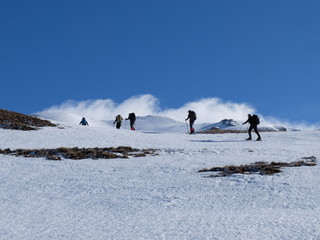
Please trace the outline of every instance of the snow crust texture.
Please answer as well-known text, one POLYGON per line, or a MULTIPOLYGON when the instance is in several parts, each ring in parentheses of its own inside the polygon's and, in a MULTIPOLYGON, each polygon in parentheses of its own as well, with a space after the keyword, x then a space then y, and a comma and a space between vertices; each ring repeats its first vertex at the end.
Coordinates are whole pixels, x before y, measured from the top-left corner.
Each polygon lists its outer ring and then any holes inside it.
POLYGON ((315 156, 318 160, 320 156, 319 140, 320 131, 278 132, 262 133, 263 142, 251 141, 244 141, 246 134, 203 134, 191 135, 180 133, 148 132, 132 131, 107 127, 64 126, 64 129, 48 127, 35 131, 17 131, 0 129, 0 149, 33 149, 66 147, 93 148, 128 146, 140 149, 159 149, 157 156, 136 157, 113 159, 94 159, 53 161, 42 158, 27 158, 4 155, 0 155, 0 239, 12 240, 87 239, 193 239, 261 239, 320 240, 320 182, 319 165, 308 167, 287 168, 278 174, 267 176, 257 174, 247 175, 238 174, 222 178, 206 178, 207 173, 198 173, 200 169, 216 166, 250 164, 258 161, 269 162, 293 162, 305 157, 315 156))

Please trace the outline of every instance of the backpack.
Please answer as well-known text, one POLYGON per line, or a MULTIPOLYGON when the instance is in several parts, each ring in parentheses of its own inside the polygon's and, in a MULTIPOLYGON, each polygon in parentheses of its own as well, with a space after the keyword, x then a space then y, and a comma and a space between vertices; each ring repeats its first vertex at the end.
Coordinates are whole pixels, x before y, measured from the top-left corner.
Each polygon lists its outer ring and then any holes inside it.
POLYGON ((136 119, 135 113, 130 113, 128 117, 130 120, 135 121, 136 119))
POLYGON ((116 117, 116 121, 119 122, 121 122, 123 120, 121 116, 122 115, 117 115, 116 117))
POLYGON ((193 111, 191 112, 194 119, 195 121, 197 118, 197 116, 195 112, 193 111))
POLYGON ((260 120, 258 116, 255 114, 252 116, 252 123, 258 125, 260 124, 260 120))

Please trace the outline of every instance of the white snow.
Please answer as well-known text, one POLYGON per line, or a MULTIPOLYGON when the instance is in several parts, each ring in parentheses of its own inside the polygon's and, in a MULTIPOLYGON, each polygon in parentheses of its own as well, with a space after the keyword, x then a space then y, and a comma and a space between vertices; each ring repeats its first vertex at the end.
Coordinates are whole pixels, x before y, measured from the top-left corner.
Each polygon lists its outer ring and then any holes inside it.
POLYGON ((110 126, 92 125, 88 127, 79 126, 77 121, 74 125, 68 123, 59 128, 46 128, 36 131, 17 131, 0 129, 0 149, 75 147, 108 147, 129 146, 137 148, 158 148, 160 155, 126 159, 96 160, 72 160, 52 161, 41 158, 28 158, 0 155, 1 192, 0 197, 0 239, 12 240, 73 239, 205 239, 300 239, 320 240, 320 182, 319 165, 311 167, 284 168, 283 172, 272 176, 252 175, 238 175, 222 178, 204 178, 210 174, 196 172, 201 169, 233 164, 238 165, 264 161, 268 162, 275 161, 288 162, 297 161, 304 157, 314 156, 320 159, 320 150, 319 145, 320 131, 308 131, 261 133, 263 142, 245 141, 246 134, 189 135, 184 133, 161 131, 131 131, 123 128, 118 130, 110 126))

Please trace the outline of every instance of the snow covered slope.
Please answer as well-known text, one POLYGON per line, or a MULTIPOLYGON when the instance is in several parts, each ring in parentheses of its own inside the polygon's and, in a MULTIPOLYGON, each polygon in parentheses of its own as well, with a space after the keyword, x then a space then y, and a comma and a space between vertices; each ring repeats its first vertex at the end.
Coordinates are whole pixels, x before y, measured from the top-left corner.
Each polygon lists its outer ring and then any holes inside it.
POLYGON ((27 148, 88 147, 108 147, 129 146, 137 148, 159 148, 159 155, 125 159, 95 160, 73 160, 51 161, 44 159, 15 157, 6 155, 0 155, 0 237, 7 240, 88 239, 224 239, 320 239, 320 166, 283 169, 282 173, 270 176, 254 175, 238 175, 222 178, 207 178, 208 173, 197 173, 200 169, 218 166, 247 164, 259 161, 267 161, 290 162, 299 160, 303 157, 315 156, 320 159, 320 150, 319 145, 320 131, 280 132, 262 133, 262 142, 244 141, 246 134, 191 135, 180 133, 130 131, 125 128, 118 130, 109 125, 85 127, 65 124, 63 128, 44 128, 40 130, 26 132, 0 129, 0 148, 27 148))

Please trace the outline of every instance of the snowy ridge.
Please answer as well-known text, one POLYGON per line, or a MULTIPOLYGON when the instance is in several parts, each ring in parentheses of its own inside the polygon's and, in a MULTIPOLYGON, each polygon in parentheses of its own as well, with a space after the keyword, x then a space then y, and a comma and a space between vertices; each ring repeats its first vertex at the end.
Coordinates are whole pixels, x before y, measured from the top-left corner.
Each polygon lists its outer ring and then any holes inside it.
MULTIPOLYGON (((144 116, 138 116, 135 124, 137 131, 160 132, 184 132, 188 131, 188 122, 177 121, 167 117, 152 115, 148 115, 144 116)), ((52 112, 46 112, 37 114, 37 116, 62 124, 73 125, 78 124, 83 116, 77 115, 77 114, 56 111, 52 112)), ((224 119, 219 122, 215 123, 204 123, 198 124, 196 120, 194 127, 195 127, 196 131, 200 131, 213 129, 230 130, 241 130, 243 121, 238 121, 231 119, 224 119)), ((259 130, 272 131, 282 131, 297 130, 292 128, 288 128, 284 126, 274 125, 267 122, 262 122, 259 126, 259 130)), ((107 126, 112 127, 114 119, 110 120, 99 120, 87 118, 90 125, 95 126, 107 126)), ((129 130, 129 123, 124 120, 121 127, 129 130)), ((126 116, 123 116, 125 120, 126 116)))
MULTIPOLYGON (((238 121, 231 119, 224 119, 217 123, 211 124, 210 124, 200 129, 200 131, 205 130, 219 129, 222 130, 238 130, 242 129, 242 125, 243 121, 238 121)), ((258 127, 259 130, 268 131, 297 131, 297 129, 292 128, 288 128, 284 126, 274 125, 273 125, 269 123, 264 123, 262 122, 258 127)))

